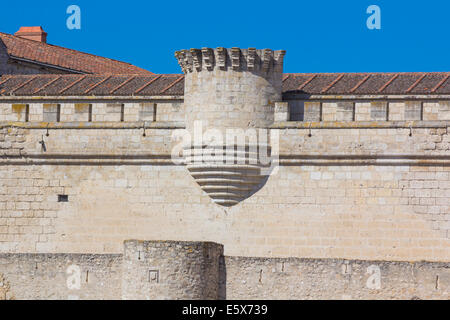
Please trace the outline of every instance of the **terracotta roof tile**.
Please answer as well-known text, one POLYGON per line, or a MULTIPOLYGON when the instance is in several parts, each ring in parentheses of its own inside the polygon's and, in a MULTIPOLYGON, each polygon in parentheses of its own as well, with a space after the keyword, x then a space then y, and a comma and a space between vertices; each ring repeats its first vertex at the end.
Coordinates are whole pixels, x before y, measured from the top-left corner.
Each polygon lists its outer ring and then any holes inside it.
POLYGON ((450 90, 450 75, 448 75, 436 86, 438 87, 434 88, 434 93, 440 94, 444 94, 450 90))
MULTIPOLYGON (((55 75, 6 75, 0 76, 0 95, 5 96, 12 95, 23 96, 109 96, 179 96, 184 94, 184 76, 179 74, 142 75, 55 75)), ((450 73, 402 73, 338 74, 285 74, 283 84, 283 94, 330 95, 370 95, 425 94, 429 95, 450 94, 450 73)))
POLYGON ((410 92, 426 77, 426 74, 425 73, 423 74, 405 91, 409 93, 410 92))
POLYGON ((136 76, 131 76, 126 78, 125 77, 124 81, 123 81, 118 85, 111 90, 110 93, 111 94, 115 93, 118 90, 128 83, 135 79, 136 76))
POLYGON ((180 92, 184 92, 184 75, 177 80, 175 80, 177 81, 171 84, 173 85, 169 88, 165 88, 167 89, 164 91, 165 94, 170 95, 176 95, 180 92))
POLYGON ((86 77, 82 80, 78 82, 74 85, 64 91, 64 95, 84 95, 89 96, 93 94, 89 93, 88 94, 88 90, 95 85, 107 78, 109 76, 97 75, 91 75, 86 77))
POLYGON ((336 74, 319 74, 315 77, 302 88, 303 91, 308 92, 314 91, 318 91, 318 93, 322 93, 322 91, 326 88, 331 85, 336 78, 336 74))
POLYGON ((407 93, 412 92, 410 88, 418 84, 417 81, 421 79, 423 76, 423 74, 418 73, 416 74, 398 74, 396 78, 391 81, 385 88, 382 93, 388 94, 407 93))
POLYGON ((304 75, 292 74, 288 74, 289 76, 283 82, 283 87, 288 88, 293 88, 297 87, 298 88, 301 84, 306 82, 307 80, 311 78, 311 75, 304 75))
POLYGON ((62 77, 58 76, 60 77, 55 77, 54 79, 48 78, 49 79, 42 78, 42 77, 37 80, 41 83, 43 84, 41 86, 37 85, 36 86, 35 91, 33 91, 33 94, 36 94, 43 90, 47 87, 60 79, 62 77))
POLYGON ((12 35, 0 32, 0 39, 6 47, 8 55, 12 58, 23 59, 27 61, 34 62, 68 70, 68 72, 94 74, 134 74, 151 75, 151 72, 127 63, 94 55, 37 41, 22 38, 12 35))
POLYGON ((421 94, 429 92, 443 79, 446 75, 445 73, 429 73, 431 74, 426 74, 425 78, 418 83, 415 88, 410 91, 410 93, 415 94, 421 94))
POLYGON ((166 95, 168 94, 164 92, 165 87, 166 88, 176 80, 180 76, 178 75, 166 75, 159 78, 150 85, 145 87, 144 89, 139 92, 139 94, 148 96, 157 95, 166 95))
POLYGON ((361 74, 356 74, 352 76, 350 76, 344 75, 343 79, 342 79, 334 86, 329 90, 326 92, 329 94, 338 94, 343 92, 347 92, 352 93, 356 90, 370 77, 369 75, 361 74))

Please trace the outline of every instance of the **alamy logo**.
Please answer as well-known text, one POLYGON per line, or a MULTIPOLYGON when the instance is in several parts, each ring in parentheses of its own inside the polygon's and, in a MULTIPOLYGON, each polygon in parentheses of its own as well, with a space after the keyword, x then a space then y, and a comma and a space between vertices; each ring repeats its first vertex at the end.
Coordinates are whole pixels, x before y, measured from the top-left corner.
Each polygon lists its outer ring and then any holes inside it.
POLYGON ((67 18, 66 23, 66 25, 69 30, 73 30, 75 29, 80 30, 81 28, 81 10, 79 6, 75 5, 71 5, 67 7, 66 13, 71 15, 67 18))
MULTIPOLYGON (((81 286, 81 270, 79 266, 77 265, 71 265, 67 268, 66 273, 68 276, 66 282, 67 288, 70 290, 80 290, 81 286)), ((71 294, 69 295, 68 296, 68 300, 78 300, 80 296, 71 294)))
POLYGON ((372 289, 377 290, 381 289, 381 271, 379 266, 375 265, 371 265, 366 269, 366 274, 370 274, 366 282, 366 286, 368 289, 372 289))
POLYGON ((370 31, 375 29, 380 30, 381 28, 381 10, 379 6, 375 5, 370 5, 367 9, 366 13, 370 15, 367 20, 367 27, 370 31))
POLYGON ((182 129, 175 130, 172 135, 172 141, 180 141, 172 150, 171 155, 173 163, 177 164, 181 164, 186 161, 192 165, 251 165, 260 166, 261 171, 261 175, 272 175, 277 173, 279 154, 279 131, 275 129, 274 130, 250 128, 245 129, 239 128, 227 128, 224 132, 219 129, 210 128, 203 131, 202 121, 198 120, 194 122, 193 137, 189 131, 182 129))

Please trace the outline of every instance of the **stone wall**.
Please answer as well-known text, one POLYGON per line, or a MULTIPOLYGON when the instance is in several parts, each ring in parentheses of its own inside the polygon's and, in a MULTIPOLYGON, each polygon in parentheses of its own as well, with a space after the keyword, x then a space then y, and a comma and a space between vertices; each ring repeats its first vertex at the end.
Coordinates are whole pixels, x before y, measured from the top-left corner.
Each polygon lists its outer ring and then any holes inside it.
MULTIPOLYGON (((94 96, 66 97, 50 96, 22 97, 13 95, 0 97, 0 253, 0 294, 7 298, 176 298, 248 298, 448 298, 448 264, 450 257, 450 105, 446 95, 372 96, 305 95, 298 91, 282 94, 283 51, 230 48, 180 50, 176 55, 184 74, 185 96, 94 96), (270 175, 261 174, 268 164, 250 162, 262 158, 252 147, 257 143, 249 137, 232 141, 232 153, 215 135, 228 129, 273 138, 269 142, 258 141, 259 148, 270 144, 273 168, 270 175), (201 149, 183 145, 172 137, 183 129, 184 137, 201 135, 201 149), (210 152, 217 147, 232 163, 213 163, 210 152), (174 151, 185 150, 187 155, 183 161, 175 163, 172 158, 174 151), (221 272, 217 271, 223 247, 209 242, 223 243, 226 257, 221 272), (86 289, 80 293, 80 275, 84 276, 86 289), (127 238, 144 240, 126 242, 124 256, 119 255, 127 238), (202 130, 219 129, 201 133, 196 122, 201 120, 202 130), (197 164, 198 154, 208 160, 197 164), (204 147, 212 138, 217 145, 204 147), (96 281, 90 282, 90 272, 96 281)), ((0 49, 0 66, 4 66, 5 52, 0 49)))
MULTIPOLYGON (((137 101, 124 99, 107 102, 100 100, 48 100, 44 103, 23 99, 19 99, 15 101, 0 102, 0 121, 14 121, 25 122, 27 118, 31 122, 53 122, 44 120, 46 106, 60 104, 60 122, 67 122, 89 121, 96 122, 121 122, 122 117, 124 122, 155 121, 185 121, 186 112, 193 112, 186 109, 182 99, 156 99, 137 101), (123 105, 123 117, 121 113, 121 105, 123 105), (25 116, 28 107, 28 117, 25 116)), ((404 101, 390 101, 376 100, 364 102, 353 102, 349 101, 337 102, 323 101, 287 100, 289 108, 288 115, 275 121, 330 122, 371 122, 400 121, 450 121, 450 102, 445 100, 437 101, 422 101, 418 100, 404 101)), ((228 107, 224 105, 220 107, 216 106, 215 110, 207 113, 207 109, 198 110, 198 114, 191 114, 192 122, 205 116, 204 122, 211 120, 213 124, 219 127, 227 123, 220 124, 219 118, 226 116, 232 119, 244 118, 238 107, 228 107)), ((271 104, 256 117, 262 121, 273 123, 274 100, 271 104)), ((201 100, 196 101, 194 99, 191 104, 200 104, 201 100)))
POLYGON ((33 101, 22 101, 6 103, 0 103, 0 121, 37 122, 56 122, 59 118, 58 122, 122 122, 184 121, 185 114, 182 105, 182 101, 174 100, 155 100, 136 102, 127 100, 106 102, 104 101, 77 101, 71 100, 67 101, 49 100, 44 103, 37 103, 33 101), (48 116, 49 113, 54 113, 54 115, 48 116), (53 107, 54 111, 49 110, 53 107))
MULTIPOLYGON (((60 254, 0 254, 0 282, 8 285, 7 299, 26 300, 30 299, 49 300, 72 300, 121 299, 122 255, 60 254)), ((5 297, 1 296, 2 288, 0 283, 0 300, 5 297)))
POLYGON ((367 259, 421 261, 449 261, 450 254, 449 237, 449 193, 448 138, 447 127, 439 128, 439 123, 432 124, 435 128, 394 124, 386 126, 343 128, 340 122, 335 128, 295 123, 280 123, 280 169, 269 177, 262 188, 249 198, 230 208, 219 207, 203 192, 183 165, 174 165, 170 159, 171 137, 175 124, 157 123, 159 127, 147 128, 145 137, 140 123, 136 128, 133 123, 114 126, 101 124, 85 128, 69 123, 47 129, 31 123, 23 126, 9 125, 3 129, 3 153, 8 156, 0 160, 0 248, 1 252, 82 253, 120 253, 125 239, 213 241, 225 244, 225 254, 243 256, 367 259), (59 195, 68 195, 68 202, 60 202, 59 195))
POLYGON ((450 298, 450 263, 370 261, 333 259, 261 258, 222 256, 223 248, 219 244, 202 242, 146 241, 125 241, 124 255, 82 254, 0 254, 0 299, 54 299, 58 300, 75 299, 89 300, 94 299, 263 299, 440 299, 445 300, 450 298))
POLYGON ((205 242, 146 241, 135 241, 125 241, 122 290, 124 299, 142 299, 151 300, 158 299, 213 300, 219 299, 219 263, 223 255, 223 246, 215 243, 205 242))
MULTIPOLYGON (((287 121, 289 112, 285 105, 276 108, 275 123, 270 126, 271 133, 279 133, 280 165, 252 196, 229 208, 220 207, 199 187, 184 165, 175 165, 171 160, 171 152, 175 144, 171 137, 175 129, 184 129, 184 109, 180 100, 53 100, 37 101, 14 99, 1 102, 0 158, 0 252, 8 253, 120 254, 125 239, 195 241, 212 241, 224 244, 226 256, 246 256, 251 260, 241 262, 245 271, 260 273, 260 262, 249 257, 263 257, 397 261, 425 261, 447 263, 450 259, 450 187, 448 101, 428 102, 400 108, 399 103, 371 102, 325 106, 328 121, 322 121, 325 102, 309 102, 296 111, 299 121, 287 121), (44 122, 44 104, 59 104, 60 122, 44 122), (423 120, 404 120, 416 113, 417 105, 421 106, 423 120)), ((252 292, 239 287, 232 276, 226 297, 239 297, 237 293, 240 289, 252 296, 273 297, 267 292, 252 292)), ((348 293, 340 288, 333 296, 338 298, 348 293)), ((54 296, 63 298, 70 293, 62 290, 54 296)), ((334 269, 326 262, 319 262, 332 273, 334 269)), ((358 297, 377 297, 362 291, 358 297)), ((417 288, 417 296, 427 296, 417 288)), ((235 270, 231 259, 229 273, 235 270)), ((4 273, 12 284, 11 275, 4 273)), ((363 264, 359 270, 369 267, 363 264)), ((327 295, 315 292, 315 296, 327 295)))
POLYGON ((446 300, 450 298, 450 265, 445 263, 369 261, 333 259, 279 259, 232 257, 225 257, 225 284, 224 293, 227 299, 341 299, 345 300, 354 299, 386 299, 390 300, 441 299, 446 300))
POLYGON ((228 49, 222 48, 212 49, 205 48, 201 49, 182 50, 175 54, 185 75, 184 103, 186 110, 186 128, 192 131, 196 120, 201 120, 204 128, 211 129, 261 127, 273 123, 273 116, 274 102, 281 101, 282 97, 282 78, 284 51, 245 49, 234 48, 228 49))
POLYGON ((358 100, 356 96, 354 99, 340 100, 331 101, 327 99, 321 100, 311 100, 289 99, 285 100, 289 105, 289 116, 285 121, 313 121, 311 122, 326 121, 330 122, 337 121, 404 121, 413 120, 418 121, 422 120, 427 121, 446 120, 450 120, 450 104, 447 100, 436 101, 410 100, 404 99, 399 101, 393 100, 374 100, 364 101, 358 100))

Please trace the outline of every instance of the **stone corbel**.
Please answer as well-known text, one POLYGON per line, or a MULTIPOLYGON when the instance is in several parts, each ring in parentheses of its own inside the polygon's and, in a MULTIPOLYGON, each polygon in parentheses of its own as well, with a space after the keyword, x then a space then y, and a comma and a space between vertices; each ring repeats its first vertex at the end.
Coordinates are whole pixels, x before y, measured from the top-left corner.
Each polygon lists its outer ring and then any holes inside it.
POLYGON ((198 71, 201 71, 202 67, 202 57, 201 50, 197 49, 191 49, 190 51, 192 56, 193 62, 193 68, 198 71))
POLYGON ((264 49, 263 56, 263 65, 262 67, 264 72, 268 72, 273 62, 273 51, 270 49, 264 49))
POLYGON ((207 70, 211 71, 213 69, 214 65, 214 53, 212 49, 210 48, 202 48, 202 53, 204 65, 206 66, 207 70))
POLYGON ((231 55, 232 69, 236 71, 238 71, 240 68, 240 49, 236 47, 232 47, 234 48, 231 48, 231 55))
POLYGON ((180 50, 182 51, 177 51, 175 52, 175 56, 184 74, 187 70, 185 63, 185 54, 184 50, 180 50))
POLYGON ((256 51, 256 48, 250 48, 248 49, 247 62, 247 66, 248 70, 252 71, 255 70, 256 51))
POLYGON ((217 63, 219 67, 221 70, 225 70, 226 68, 226 49, 222 47, 218 47, 220 48, 217 48, 218 61, 217 63))

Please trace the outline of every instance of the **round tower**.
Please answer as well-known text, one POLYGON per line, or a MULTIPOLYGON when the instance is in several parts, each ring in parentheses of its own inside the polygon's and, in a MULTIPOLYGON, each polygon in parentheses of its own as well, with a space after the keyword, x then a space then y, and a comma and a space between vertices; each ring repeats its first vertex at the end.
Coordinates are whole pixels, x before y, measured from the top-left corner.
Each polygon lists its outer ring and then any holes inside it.
POLYGON ((258 50, 254 48, 245 49, 235 48, 228 49, 224 48, 203 48, 177 51, 175 55, 185 75, 184 105, 186 112, 186 126, 189 131, 193 129, 194 121, 201 120, 203 129, 243 128, 254 127, 266 127, 274 121, 274 102, 281 101, 282 87, 283 59, 286 51, 275 51, 268 49, 258 50))
POLYGON ((176 51, 175 55, 185 75, 184 103, 186 118, 186 128, 192 137, 190 145, 185 146, 184 153, 187 167, 193 177, 203 190, 218 204, 224 206, 233 206, 252 195, 261 185, 270 166, 271 150, 267 131, 261 130, 274 122, 274 103, 282 100, 282 80, 284 51, 275 51, 268 49, 258 50, 254 48, 245 49, 235 48, 227 49, 222 47, 215 49, 207 48, 176 51))
POLYGON ((155 241, 126 240, 124 244, 122 295, 123 300, 171 300, 175 299, 190 300, 202 300, 209 299, 216 300, 220 298, 219 286, 220 278, 219 270, 220 260, 223 255, 223 245, 210 242, 155 241))

